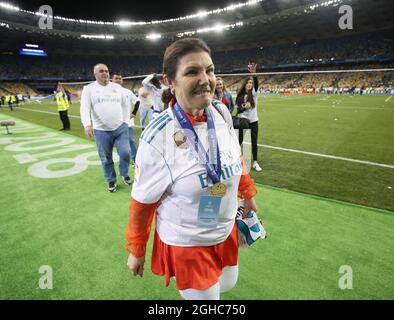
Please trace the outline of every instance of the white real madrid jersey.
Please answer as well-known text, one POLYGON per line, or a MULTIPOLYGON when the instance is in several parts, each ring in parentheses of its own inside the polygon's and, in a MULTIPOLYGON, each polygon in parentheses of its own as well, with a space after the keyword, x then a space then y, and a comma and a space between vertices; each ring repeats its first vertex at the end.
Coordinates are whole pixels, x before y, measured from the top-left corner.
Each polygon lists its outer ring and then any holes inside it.
MULTIPOLYGON (((209 195, 212 183, 203 164, 199 162, 186 142, 181 145, 179 137, 182 130, 173 114, 172 109, 168 108, 157 118, 149 124, 142 134, 136 158, 136 172, 132 192, 132 197, 139 202, 147 204, 159 202, 157 213, 156 227, 162 241, 170 245, 185 246, 210 246, 223 242, 229 235, 233 227, 237 210, 237 190, 242 172, 239 143, 231 124, 231 116, 226 106, 218 104, 223 116, 212 106, 210 106, 214 115, 214 120, 219 147, 222 167, 221 176, 221 182, 227 186, 227 191, 221 200, 218 225, 213 228, 200 227, 197 222, 200 197, 204 195, 209 195), (174 134, 177 134, 178 145, 174 139, 174 134)), ((194 128, 206 151, 209 152, 207 123, 195 123, 194 128)))
POLYGON ((81 120, 84 127, 90 126, 93 121, 93 128, 97 130, 112 131, 116 129, 125 122, 128 123, 130 106, 127 106, 126 98, 123 93, 123 88, 118 84, 110 82, 105 86, 101 85, 96 81, 88 85, 84 86, 81 96, 81 104, 80 108, 81 120))

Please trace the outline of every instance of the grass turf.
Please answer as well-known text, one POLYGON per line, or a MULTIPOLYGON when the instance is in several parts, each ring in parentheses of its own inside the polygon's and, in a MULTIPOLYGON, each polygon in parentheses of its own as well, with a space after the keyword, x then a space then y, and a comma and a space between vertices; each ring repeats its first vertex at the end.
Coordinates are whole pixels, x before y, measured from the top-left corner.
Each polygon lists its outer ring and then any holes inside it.
MULTIPOLYGON (((388 95, 365 95, 361 96, 345 95, 260 95, 259 100, 260 129, 258 142, 261 144, 373 162, 394 166, 394 125, 394 99, 387 101, 388 95)), ((394 168, 388 168, 297 153, 260 147, 258 155, 263 171, 259 173, 252 171, 252 176, 259 183, 364 205, 394 211, 394 168)), ((54 102, 25 104, 22 108, 30 111, 17 108, 12 113, 7 109, 1 109, 6 114, 54 129, 60 128, 60 122, 54 102), (31 110, 52 112, 52 114, 31 111, 31 110)), ((79 117, 79 104, 75 101, 69 110, 72 130, 68 134, 80 137, 85 137, 79 117)), ((137 141, 140 134, 140 129, 136 128, 135 136, 137 141)), ((138 115, 135 123, 139 123, 138 115)))
MULTIPOLYGON (((9 136, 2 135, 0 139, 0 175, 1 179, 0 228, 2 257, 0 261, 0 299, 180 299, 172 282, 169 289, 164 287, 163 278, 152 275, 148 267, 143 279, 132 277, 126 266, 127 254, 124 249, 124 229, 127 223, 130 187, 121 186, 116 194, 106 193, 100 165, 92 165, 80 174, 56 179, 39 179, 28 174, 28 169, 36 162, 21 164, 13 157, 25 151, 17 151, 9 146, 21 141, 7 141, 9 136), (54 290, 38 289, 39 269, 43 264, 53 267, 54 290)), ((394 260, 392 251, 394 219, 392 212, 368 208, 260 185, 257 200, 270 239, 257 242, 253 247, 240 251, 240 274, 237 286, 230 292, 222 295, 222 299, 392 299, 394 295, 392 267, 394 260), (338 289, 339 268, 343 265, 350 265, 353 270, 353 290, 338 289)), ((39 160, 74 157, 80 154, 94 150, 94 143, 91 149, 44 157, 39 160)), ((34 133, 15 132, 11 138, 39 135, 40 131, 34 133)), ((56 132, 61 139, 71 135, 40 127, 43 132, 56 132)), ((86 144, 86 140, 75 137, 75 143, 86 144)), ((47 150, 27 151, 33 155, 47 150)), ((51 167, 53 171, 64 167, 51 167)))

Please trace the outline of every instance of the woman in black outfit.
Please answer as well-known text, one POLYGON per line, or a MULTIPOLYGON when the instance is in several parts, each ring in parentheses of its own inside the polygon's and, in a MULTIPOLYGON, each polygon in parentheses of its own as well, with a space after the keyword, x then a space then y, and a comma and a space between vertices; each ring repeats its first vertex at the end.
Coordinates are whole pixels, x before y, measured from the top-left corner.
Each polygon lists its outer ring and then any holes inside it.
MULTIPOLYGON (((252 151, 253 161, 252 168, 258 171, 263 171, 257 161, 258 149, 257 143, 258 137, 258 114, 257 110, 258 102, 258 80, 257 76, 253 76, 245 79, 242 86, 237 95, 236 100, 237 109, 238 117, 242 118, 246 118, 249 122, 249 127, 251 130, 251 135, 252 151)), ((255 74, 257 66, 254 62, 248 64, 248 69, 250 73, 255 74)), ((239 131, 239 142, 241 146, 243 139, 243 131, 241 128, 239 131)))

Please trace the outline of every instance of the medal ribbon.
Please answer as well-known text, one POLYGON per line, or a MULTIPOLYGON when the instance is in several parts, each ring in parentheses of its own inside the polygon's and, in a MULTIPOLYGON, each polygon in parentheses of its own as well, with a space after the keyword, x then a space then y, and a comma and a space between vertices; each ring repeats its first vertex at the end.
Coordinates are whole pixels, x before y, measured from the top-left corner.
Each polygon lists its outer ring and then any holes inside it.
POLYGON ((208 131, 209 151, 210 154, 209 157, 197 135, 190 121, 183 110, 177 102, 174 106, 174 114, 178 121, 187 139, 188 144, 192 147, 192 150, 197 159, 205 166, 207 173, 213 182, 215 184, 220 182, 221 167, 221 163, 219 150, 215 127, 214 124, 212 111, 209 107, 205 109, 206 111, 208 131))

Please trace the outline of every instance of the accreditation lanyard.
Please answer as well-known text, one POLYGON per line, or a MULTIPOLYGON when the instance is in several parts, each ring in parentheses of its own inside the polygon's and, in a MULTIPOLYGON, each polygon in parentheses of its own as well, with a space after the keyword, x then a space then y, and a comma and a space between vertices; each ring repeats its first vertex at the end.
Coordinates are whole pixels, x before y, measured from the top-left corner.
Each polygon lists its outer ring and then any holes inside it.
POLYGON ((207 123, 208 129, 209 153, 209 157, 205 150, 194 129, 190 121, 181 107, 177 102, 174 106, 174 113, 187 139, 188 144, 192 147, 192 151, 196 157, 205 167, 209 176, 214 184, 220 182, 221 167, 221 163, 219 149, 213 117, 210 107, 206 108, 207 123))

